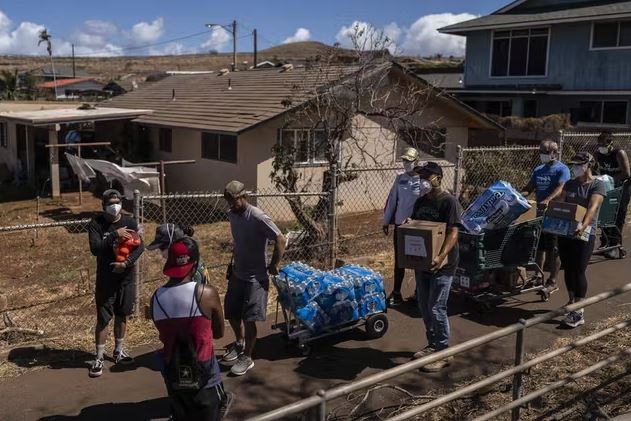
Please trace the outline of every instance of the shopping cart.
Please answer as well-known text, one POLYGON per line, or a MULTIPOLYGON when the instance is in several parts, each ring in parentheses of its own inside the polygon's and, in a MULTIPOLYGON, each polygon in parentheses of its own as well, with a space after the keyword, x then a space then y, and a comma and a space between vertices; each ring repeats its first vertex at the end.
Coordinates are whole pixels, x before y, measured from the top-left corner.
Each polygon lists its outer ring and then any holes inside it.
POLYGON ((616 224, 617 217, 621 202, 623 191, 623 187, 619 187, 609 191, 604 199, 600 209, 598 221, 598 227, 601 231, 601 237, 602 243, 600 247, 594 250, 593 255, 601 255, 613 250, 618 250, 618 254, 619 258, 625 258, 626 252, 622 245, 616 241, 616 238, 612 238, 610 230, 615 230, 617 239, 622 239, 622 234, 616 224), (607 234, 608 230, 610 234, 607 234))
POLYGON ((479 234, 474 234, 463 231, 459 232, 459 240, 460 262, 454 281, 454 289, 485 308, 508 297, 537 291, 543 301, 548 301, 551 292, 544 284, 543 271, 536 262, 537 249, 543 225, 542 217, 512 225, 504 228, 486 231, 479 234), (504 285, 497 282, 501 275, 507 273, 518 273, 518 268, 524 268, 524 272, 534 272, 535 276, 515 276, 514 282, 504 285))
POLYGON ((277 290, 278 294, 276 306, 275 322, 271 328, 284 331, 286 338, 288 342, 296 345, 298 349, 303 355, 307 355, 310 351, 310 347, 308 344, 319 339, 352 330, 363 325, 365 329, 367 337, 371 339, 381 338, 387 331, 389 324, 385 311, 377 311, 357 320, 330 326, 326 326, 317 331, 312 331, 303 323, 297 317, 293 310, 296 306, 292 297, 292 294, 288 293, 289 289, 290 277, 273 276, 272 281, 277 290), (283 323, 279 323, 279 313, 281 313, 283 318, 283 323))

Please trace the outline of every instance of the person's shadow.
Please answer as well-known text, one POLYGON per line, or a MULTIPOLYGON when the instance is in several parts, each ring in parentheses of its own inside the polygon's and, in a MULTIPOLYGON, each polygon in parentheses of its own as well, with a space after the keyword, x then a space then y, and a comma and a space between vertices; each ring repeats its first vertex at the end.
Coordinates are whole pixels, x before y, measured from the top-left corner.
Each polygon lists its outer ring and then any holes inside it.
POLYGON ((55 415, 40 418, 40 421, 77 421, 81 420, 90 421, 108 421, 112 420, 121 421, 149 421, 168 420, 170 415, 168 398, 164 397, 139 402, 121 403, 109 403, 90 406, 82 409, 80 413, 75 416, 55 415))
MULTIPOLYGON (((82 350, 70 349, 60 349, 44 347, 19 347, 11 350, 6 359, 22 368, 45 367, 52 369, 83 368, 88 368, 90 363, 94 360, 94 354, 86 352, 82 350)), ((120 365, 113 365, 109 371, 120 372, 134 370, 140 367, 148 368, 153 371, 159 371, 160 367, 159 360, 155 352, 153 351, 135 357, 135 363, 126 366, 120 365)))

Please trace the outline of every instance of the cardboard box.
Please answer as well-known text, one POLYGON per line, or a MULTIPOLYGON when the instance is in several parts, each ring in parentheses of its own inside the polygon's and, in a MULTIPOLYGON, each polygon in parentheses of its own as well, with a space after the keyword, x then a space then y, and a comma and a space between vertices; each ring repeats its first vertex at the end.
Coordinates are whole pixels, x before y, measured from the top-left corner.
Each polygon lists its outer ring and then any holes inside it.
POLYGON ((593 227, 587 227, 579 238, 574 235, 579 223, 582 222, 587 210, 583 207, 579 205, 562 202, 551 202, 546 211, 543 224, 543 231, 547 233, 555 234, 560 236, 572 238, 578 238, 584 241, 588 241, 593 227))
POLYGON ((537 218, 537 204, 534 200, 530 200, 528 201, 531 206, 531 208, 527 211, 518 217, 512 224, 519 224, 527 221, 532 220, 537 218))
MULTIPOLYGON (((437 222, 425 221, 413 221, 410 223, 399 226, 397 230, 397 255, 399 267, 427 271, 431 269, 432 262, 439 253, 445 238, 446 232, 446 224, 437 222)), ((443 265, 445 265, 448 259, 444 260, 443 265)))

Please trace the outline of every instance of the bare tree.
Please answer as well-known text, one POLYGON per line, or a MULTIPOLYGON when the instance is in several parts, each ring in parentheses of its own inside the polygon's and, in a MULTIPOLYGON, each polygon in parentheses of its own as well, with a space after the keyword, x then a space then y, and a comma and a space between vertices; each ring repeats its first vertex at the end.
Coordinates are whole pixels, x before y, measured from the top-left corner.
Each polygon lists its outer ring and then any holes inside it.
POLYGON ((58 93, 56 80, 56 76, 53 58, 52 39, 52 35, 44 28, 39 32, 38 37, 38 46, 42 44, 42 43, 46 43, 48 55, 49 55, 51 63, 51 68, 53 76, 55 99, 56 101, 58 98, 58 93))
MULTIPOLYGON (((306 64, 303 78, 291 88, 291 93, 282 104, 291 111, 286 116, 284 127, 288 129, 299 129, 280 139, 273 149, 274 155, 271 178, 276 188, 282 192, 291 193, 307 192, 319 184, 323 192, 335 192, 338 185, 357 179, 358 174, 355 170, 360 166, 381 166, 394 163, 398 134, 418 129, 428 102, 434 99, 437 93, 420 80, 406 75, 406 70, 392 61, 390 53, 392 42, 382 33, 370 28, 355 27, 351 38, 354 56, 351 63, 341 63, 335 49, 325 57, 319 57, 306 64), (303 162, 321 163, 321 171, 305 171, 303 162)), ((314 207, 308 207, 300 196, 287 196, 290 208, 304 229, 305 244, 324 244, 327 234, 327 222, 331 221, 330 214, 337 201, 335 197, 322 197, 314 207)))

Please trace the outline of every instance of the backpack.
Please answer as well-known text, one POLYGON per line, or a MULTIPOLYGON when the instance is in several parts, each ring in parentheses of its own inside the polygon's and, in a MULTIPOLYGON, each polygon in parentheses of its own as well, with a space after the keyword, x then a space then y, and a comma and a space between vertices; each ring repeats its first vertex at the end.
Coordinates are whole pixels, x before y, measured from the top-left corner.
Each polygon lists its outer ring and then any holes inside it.
MULTIPOLYGON (((203 364, 198 361, 196 346, 190 333, 189 335, 192 317, 195 311, 195 297, 197 293, 197 288, 195 288, 189 316, 189 328, 179 330, 175 341, 172 346, 170 359, 165 366, 164 375, 167 383, 170 388, 175 391, 198 391, 206 386, 212 375, 212 369, 206 368, 203 364)), ((168 319, 171 319, 160 303, 155 294, 155 301, 168 319)))

